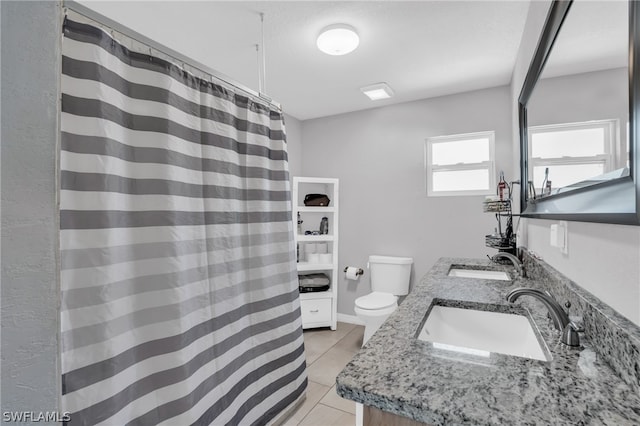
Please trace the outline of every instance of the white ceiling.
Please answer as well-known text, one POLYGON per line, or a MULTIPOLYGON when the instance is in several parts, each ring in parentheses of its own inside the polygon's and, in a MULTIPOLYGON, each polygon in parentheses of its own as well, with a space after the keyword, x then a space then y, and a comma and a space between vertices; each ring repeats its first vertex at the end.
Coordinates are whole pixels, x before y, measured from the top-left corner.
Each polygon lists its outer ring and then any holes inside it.
POLYGON ((210 1, 102 1, 82 0, 86 6, 154 40, 227 75, 252 89, 258 90, 258 58, 255 45, 261 42, 260 11, 265 15, 266 93, 281 104, 286 113, 303 120, 396 103, 509 84, 529 5, 528 1, 210 1), (331 56, 321 53, 314 44, 321 28, 334 23, 348 23, 358 30, 361 44, 353 53, 343 56, 331 56), (359 91, 359 87, 386 81, 396 94, 391 100, 371 101, 359 91))

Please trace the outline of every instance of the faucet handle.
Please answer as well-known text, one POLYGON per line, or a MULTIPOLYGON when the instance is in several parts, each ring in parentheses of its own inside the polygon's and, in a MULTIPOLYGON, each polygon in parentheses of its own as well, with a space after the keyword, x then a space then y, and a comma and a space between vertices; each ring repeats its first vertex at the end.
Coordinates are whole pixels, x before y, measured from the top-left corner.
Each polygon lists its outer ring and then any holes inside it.
POLYGON ((579 326, 573 321, 572 321, 568 324, 577 332, 583 332, 585 331, 584 327, 579 326))
POLYGON ((572 322, 569 322, 562 331, 561 342, 569 346, 574 347, 580 346, 580 340, 579 336, 578 331, 580 331, 578 327, 572 322))

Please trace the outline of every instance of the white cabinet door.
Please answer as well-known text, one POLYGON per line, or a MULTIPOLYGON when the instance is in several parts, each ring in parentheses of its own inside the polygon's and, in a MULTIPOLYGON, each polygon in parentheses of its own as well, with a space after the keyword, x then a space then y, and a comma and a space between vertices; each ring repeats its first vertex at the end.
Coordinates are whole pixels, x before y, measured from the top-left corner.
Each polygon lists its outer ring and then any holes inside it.
POLYGON ((305 328, 310 325, 325 323, 324 324, 330 323, 332 318, 331 311, 332 305, 331 307, 332 298, 322 298, 324 299, 302 300, 301 301, 302 323, 305 328))

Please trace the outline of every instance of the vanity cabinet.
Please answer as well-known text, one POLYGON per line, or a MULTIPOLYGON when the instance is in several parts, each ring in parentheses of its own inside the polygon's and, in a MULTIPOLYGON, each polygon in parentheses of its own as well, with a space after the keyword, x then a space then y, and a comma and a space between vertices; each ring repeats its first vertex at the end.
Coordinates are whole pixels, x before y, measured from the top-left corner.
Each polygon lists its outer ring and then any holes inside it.
POLYGON ((292 203, 294 233, 298 256, 297 268, 298 276, 312 274, 325 274, 329 279, 329 289, 324 291, 300 293, 303 328, 329 327, 335 331, 337 324, 337 293, 338 271, 339 215, 339 180, 334 178, 300 177, 293 177, 292 203), (326 194, 330 200, 329 206, 305 206, 304 199, 307 194, 326 194), (320 234, 323 221, 328 227, 327 232, 320 234))
POLYGON ((369 406, 364 406, 363 417, 363 426, 386 426, 390 425, 399 426, 430 426, 429 424, 420 422, 406 417, 397 415, 383 411, 377 408, 369 406))

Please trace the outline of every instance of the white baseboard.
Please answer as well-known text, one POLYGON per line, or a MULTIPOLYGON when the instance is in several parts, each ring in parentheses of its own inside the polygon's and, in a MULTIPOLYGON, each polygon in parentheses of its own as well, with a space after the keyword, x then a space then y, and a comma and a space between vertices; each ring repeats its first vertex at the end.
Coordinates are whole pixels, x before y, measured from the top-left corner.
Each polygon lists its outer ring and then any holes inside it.
POLYGON ((361 319, 354 315, 351 315, 338 313, 337 316, 337 321, 351 324, 362 325, 364 326, 365 324, 361 319))

